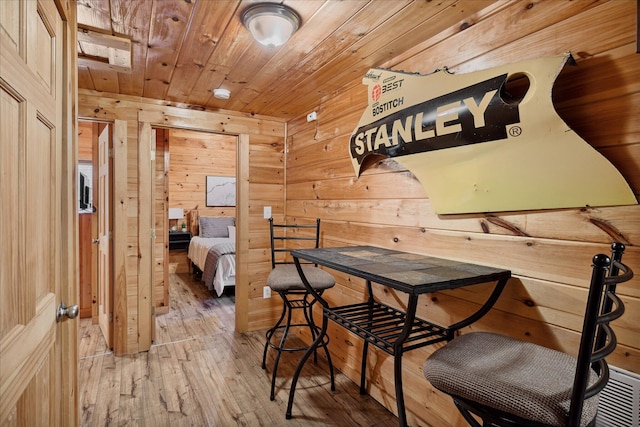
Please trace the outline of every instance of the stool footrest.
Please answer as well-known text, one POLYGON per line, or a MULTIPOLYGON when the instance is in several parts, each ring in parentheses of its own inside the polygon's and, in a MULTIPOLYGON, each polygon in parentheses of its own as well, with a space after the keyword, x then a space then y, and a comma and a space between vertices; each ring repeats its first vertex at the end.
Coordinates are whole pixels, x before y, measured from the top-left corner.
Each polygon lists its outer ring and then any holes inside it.
MULTIPOLYGON (((268 347, 276 350, 289 352, 304 351, 308 349, 310 345, 299 347, 282 347, 278 344, 273 344, 272 339, 274 336, 276 331, 280 329, 285 329, 288 325, 281 325, 267 331, 266 335, 268 347)), ((310 326, 304 322, 299 324, 293 324, 289 325, 288 324, 289 328, 298 327, 304 327, 308 328, 310 326)), ((325 335, 323 342, 318 345, 318 347, 322 347, 328 345, 329 341, 329 337, 325 335)), ((316 334, 319 334, 320 329, 316 327, 316 334)), ((279 339, 275 341, 281 341, 279 339)), ((289 337, 286 338, 289 339, 289 337)))

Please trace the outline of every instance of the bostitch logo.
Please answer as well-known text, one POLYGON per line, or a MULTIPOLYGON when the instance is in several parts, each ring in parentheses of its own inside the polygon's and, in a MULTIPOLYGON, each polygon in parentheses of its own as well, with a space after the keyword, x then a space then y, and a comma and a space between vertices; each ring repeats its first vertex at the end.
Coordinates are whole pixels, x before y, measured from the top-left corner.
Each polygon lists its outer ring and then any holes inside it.
POLYGON ((372 114, 374 117, 385 112, 389 110, 396 109, 400 107, 404 104, 404 97, 400 97, 383 103, 382 104, 378 103, 374 103, 372 106, 372 114))

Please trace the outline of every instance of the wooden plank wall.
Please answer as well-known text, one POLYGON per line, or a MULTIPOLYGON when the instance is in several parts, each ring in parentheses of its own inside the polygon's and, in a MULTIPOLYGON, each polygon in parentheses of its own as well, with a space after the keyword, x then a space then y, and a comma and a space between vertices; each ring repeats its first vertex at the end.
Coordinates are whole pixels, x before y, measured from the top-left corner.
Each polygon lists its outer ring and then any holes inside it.
POLYGON ((79 304, 80 310, 79 314, 81 318, 90 318, 92 315, 93 297, 92 286, 92 253, 91 230, 92 214, 78 214, 78 230, 79 272, 79 283, 80 295, 79 304))
POLYGON ((236 177, 236 150, 237 138, 233 136, 176 129, 171 129, 169 133, 169 179, 168 183, 169 197, 169 207, 176 207, 183 208, 186 216, 192 209, 197 209, 200 216, 224 216, 235 217, 235 207, 206 207, 206 175, 236 177))
MULTIPOLYGON (((318 120, 308 124, 304 115, 288 123, 286 170, 286 219, 290 222, 321 217, 323 247, 358 244, 368 244, 508 268, 515 274, 493 311, 469 330, 495 331, 575 354, 578 346, 593 254, 610 252, 610 242, 618 240, 628 245, 624 260, 640 274, 640 206, 573 209, 456 216, 436 216, 423 189, 411 173, 390 159, 371 165, 359 179, 355 177, 349 157, 349 138, 367 104, 366 88, 359 77, 317 105, 318 120)), ((491 13, 483 13, 379 66, 424 74, 446 65, 454 72, 464 73, 525 59, 573 52, 578 66, 566 68, 557 81, 553 95, 557 111, 569 125, 618 168, 636 193, 640 196, 640 120, 640 55, 636 53, 636 0, 591 2, 505 2, 492 6, 491 13)), ((464 425, 449 398, 434 390, 422 376, 421 365, 434 348, 428 347, 404 355, 404 387, 410 425, 464 425)), ((620 342, 609 363, 640 374, 640 282, 636 279, 618 288, 627 307, 626 315, 614 324, 620 342)), ((490 288, 482 286, 421 297, 418 315, 447 325, 473 311, 487 295, 490 288)), ((361 340, 330 322, 331 350, 335 365, 357 382, 360 374, 361 340)), ((376 352, 370 359, 368 392, 395 413, 392 358, 376 352)), ((342 304, 363 299, 363 281, 333 271, 339 285, 325 294, 331 304, 342 304)), ((377 295, 387 303, 404 306, 404 296, 380 289, 377 295)))
POLYGON ((92 162, 93 158, 92 156, 93 146, 93 123, 86 121, 79 121, 77 126, 78 132, 78 161, 83 161, 92 162))
MULTIPOLYGON (((146 296, 151 293, 152 284, 140 280, 142 270, 151 269, 152 255, 140 252, 139 241, 147 236, 148 231, 139 230, 139 214, 144 203, 150 204, 152 200, 141 200, 139 196, 139 138, 146 123, 157 126, 234 135, 239 135, 239 150, 238 172, 242 179, 239 184, 246 192, 244 213, 238 213, 238 237, 247 240, 246 249, 237 252, 236 327, 239 331, 264 328, 272 324, 280 309, 277 299, 262 299, 262 291, 270 266, 269 261, 268 222, 262 218, 264 204, 272 206, 275 215, 284 216, 284 147, 285 123, 282 119, 224 111, 211 112, 190 110, 166 105, 166 102, 136 97, 130 97, 79 89, 78 100, 78 115, 82 118, 92 118, 109 121, 122 120, 127 127, 116 133, 114 143, 114 163, 116 167, 114 189, 114 224, 117 229, 114 238, 115 326, 115 354, 130 354, 148 350, 146 338, 151 334, 150 318, 139 315, 142 309, 150 308, 152 303, 146 296), (127 135, 120 140, 120 134, 127 135)), ((147 176, 150 186, 153 179, 147 176)))

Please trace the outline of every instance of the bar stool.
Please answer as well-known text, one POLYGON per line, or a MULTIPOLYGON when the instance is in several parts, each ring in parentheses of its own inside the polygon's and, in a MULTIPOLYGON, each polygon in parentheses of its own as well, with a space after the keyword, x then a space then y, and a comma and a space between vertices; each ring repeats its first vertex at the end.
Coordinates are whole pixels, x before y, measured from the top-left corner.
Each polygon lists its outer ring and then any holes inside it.
MULTIPOLYGON (((320 224, 319 217, 313 225, 294 225, 274 224, 273 218, 269 218, 270 228, 272 270, 267 279, 267 283, 271 290, 278 293, 283 301, 283 306, 281 316, 274 326, 266 332, 266 340, 261 368, 266 369, 266 356, 269 348, 276 349, 276 355, 272 374, 270 398, 273 402, 275 398, 275 385, 279 360, 283 352, 294 352, 307 350, 309 346, 295 347, 288 347, 286 341, 291 327, 300 327, 309 328, 313 342, 318 335, 319 329, 313 319, 312 310, 315 300, 305 287, 292 259, 288 254, 291 250, 305 248, 319 248, 320 224), (299 310, 304 316, 304 323, 292 323, 293 310, 299 310), (282 335, 279 340, 274 336, 276 332, 282 330, 282 335)), ((310 263, 304 263, 301 267, 310 284, 319 295, 336 284, 332 275, 310 263)), ((324 348, 330 370, 332 389, 334 382, 334 371, 330 355, 327 349, 328 338, 318 346, 324 348)), ((314 353, 314 362, 317 362, 317 353, 314 353)))

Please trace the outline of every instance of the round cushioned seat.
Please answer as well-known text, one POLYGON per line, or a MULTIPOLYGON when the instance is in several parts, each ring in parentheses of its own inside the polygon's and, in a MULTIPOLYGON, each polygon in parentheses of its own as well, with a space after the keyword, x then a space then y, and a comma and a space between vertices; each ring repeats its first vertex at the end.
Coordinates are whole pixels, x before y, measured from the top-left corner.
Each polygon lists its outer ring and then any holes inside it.
MULTIPOLYGON (((297 270, 295 265, 279 265, 271 271, 267 279, 267 283, 270 288, 275 291, 306 290, 297 270)), ((322 290, 330 288, 334 286, 335 280, 333 276, 322 269, 309 265, 301 265, 302 269, 308 281, 314 290, 322 290)))
MULTIPOLYGON (((568 413, 577 360, 573 357, 564 353, 506 336, 482 332, 464 334, 433 353, 423 365, 423 373, 433 386, 448 394, 492 408, 513 414, 525 419, 554 426, 564 426, 566 413, 568 413)), ((596 416, 598 404, 598 395, 584 401, 581 426, 588 424, 596 416)), ((597 377, 595 372, 591 372, 591 384, 597 377)))

